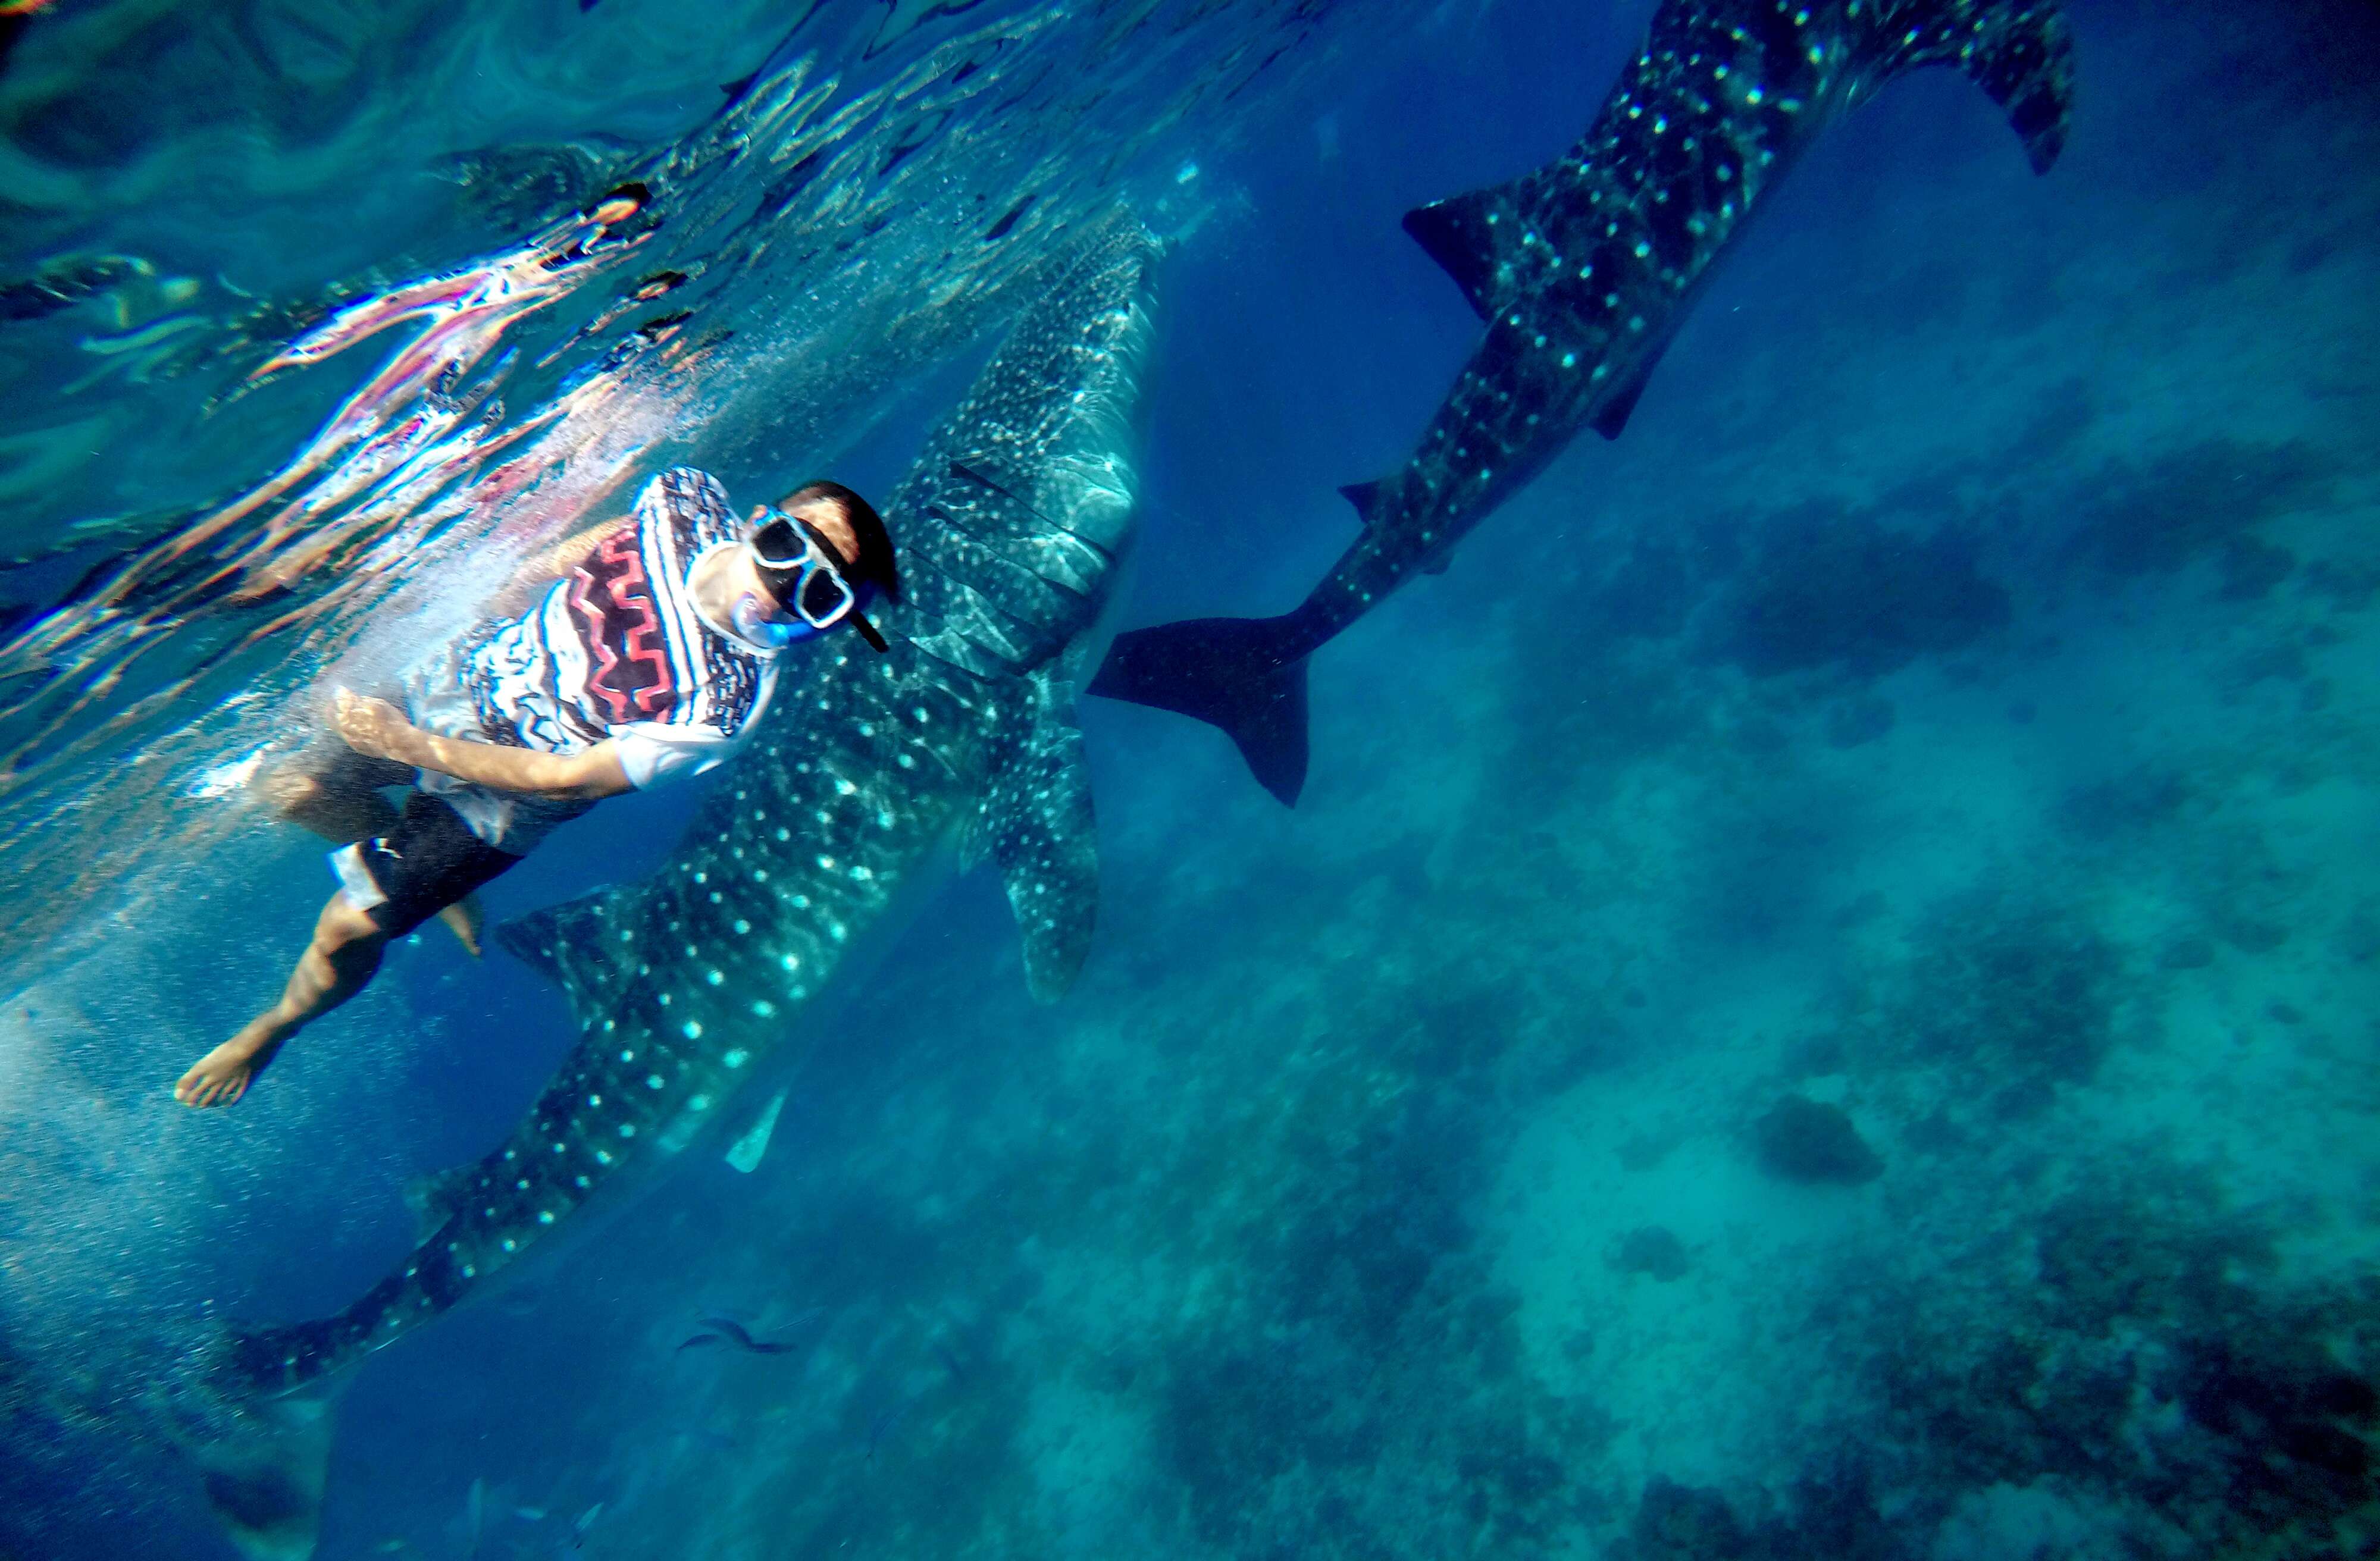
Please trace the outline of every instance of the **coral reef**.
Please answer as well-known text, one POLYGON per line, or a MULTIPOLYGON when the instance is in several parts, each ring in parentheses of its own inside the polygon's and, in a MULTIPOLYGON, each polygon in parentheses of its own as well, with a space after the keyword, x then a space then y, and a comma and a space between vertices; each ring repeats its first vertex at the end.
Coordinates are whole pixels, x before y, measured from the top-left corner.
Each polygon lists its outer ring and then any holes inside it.
POLYGON ((1767 1175, 1798 1183, 1854 1185, 1872 1180, 1883 1174, 1884 1164, 1839 1107, 1789 1095, 1777 1101, 1754 1123, 1753 1139, 1756 1159, 1767 1175))
POLYGON ((2082 514, 2071 546, 2077 557, 2117 577, 2168 575, 2204 554, 2215 553, 2222 563, 2227 598, 2255 600, 2289 572, 2289 556, 2252 535, 2254 528, 2276 517, 2323 502, 2342 469, 2335 454, 2301 439, 2264 445, 2217 435, 2164 452, 2148 463, 2113 465, 2082 490, 2094 496, 2082 514))
POLYGON ((1875 514, 1814 506, 1767 517, 1758 551, 1721 608, 1711 650, 1757 678, 1833 666, 1863 677, 1893 672, 1921 656, 1960 650, 2010 622, 2009 591, 1981 572, 1974 538, 1963 528, 1947 526, 1918 536, 1888 527, 1875 514))
POLYGON ((1612 1261, 1614 1267, 1624 1273, 1642 1275, 1665 1283, 1680 1279, 1691 1269, 1692 1262, 1683 1241, 1672 1231, 1661 1226, 1642 1226, 1632 1229, 1622 1240, 1612 1261))
POLYGON ((2126 1525, 2154 1543, 2150 1554, 2313 1557, 2352 1553, 2380 1537, 2380 1487, 2373 1477, 2371 1446, 2380 1431, 2368 1364, 2376 1343, 2369 1296, 2358 1286, 2315 1297, 2277 1288, 2271 1230, 2240 1219, 2208 1224, 2211 1185, 2171 1166, 2138 1169, 2131 1192, 2086 1194, 2054 1204, 2039 1227, 2040 1283, 2002 1294, 1997 1328, 1956 1333, 1921 1297, 1901 1297, 1893 1312, 1906 1329, 1885 1371, 1898 1435, 1922 1438, 1970 1481, 2021 1485, 2047 1475, 2088 1483, 2142 1509, 2126 1525))
MULTIPOLYGON (((1945 1107, 1979 1123, 2033 1116, 2048 1107, 2058 1089, 2091 1079, 2117 1041, 2125 961, 2115 945, 2071 908, 1986 894, 1956 897, 1932 914, 1914 958, 1880 978, 1838 1029, 1813 1038, 1804 1060, 1813 1068, 1926 1070, 1937 1075, 1945 1107)), ((2084 803, 2085 813, 2100 812, 2103 804, 2084 803)))

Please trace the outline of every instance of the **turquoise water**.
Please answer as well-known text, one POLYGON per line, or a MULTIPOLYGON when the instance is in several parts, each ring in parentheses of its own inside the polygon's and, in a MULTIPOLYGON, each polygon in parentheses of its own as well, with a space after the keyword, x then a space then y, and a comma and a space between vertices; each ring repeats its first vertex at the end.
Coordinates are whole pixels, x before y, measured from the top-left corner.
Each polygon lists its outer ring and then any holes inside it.
MULTIPOLYGON (((2356 1555, 2374 1543, 2374 999, 2380 985, 2374 766, 2380 32, 2368 8, 2074 3, 2077 112, 2064 158, 2037 179, 1994 107, 1953 72, 1910 77, 1830 129, 1713 277, 1620 440, 1585 438, 1454 552, 1314 657, 1312 770, 1293 812, 1264 794, 1215 731, 1157 710, 1084 700, 1100 888, 1089 957, 1062 999, 1034 1002, 997 874, 921 858, 716 1125, 613 1188, 486 1289, 337 1375, 319 1555, 2081 1557, 2356 1555), (747 1174, 722 1156, 783 1090, 766 1156, 747 1174)), ((271 820, 249 782, 307 732, 327 686, 398 666, 470 621, 491 574, 672 461, 715 470, 742 502, 817 469, 887 494, 1117 200, 1165 243, 1136 396, 1139 545, 1111 612, 1125 626, 1293 606, 1354 535, 1337 486, 1393 469, 1463 362, 1479 325, 1398 218, 1559 156, 1632 56, 1652 6, 733 6, 696 26, 659 3, 319 9, 59 1, 6 56, 0 373, 7 934, 0 980, 0 1555, 229 1557, 170 1393, 225 1331, 337 1313, 405 1257, 407 1180, 491 1154, 579 1041, 581 1019, 528 964, 425 932, 226 1113, 183 1113, 170 1081, 270 998, 330 884, 314 841, 271 820), (435 372, 354 400, 424 325, 408 321, 310 367, 258 371, 340 307, 525 250, 625 179, 650 187, 650 226, 435 372)), ((500 921, 678 862, 763 756, 694 789, 609 803, 489 891, 500 921)))

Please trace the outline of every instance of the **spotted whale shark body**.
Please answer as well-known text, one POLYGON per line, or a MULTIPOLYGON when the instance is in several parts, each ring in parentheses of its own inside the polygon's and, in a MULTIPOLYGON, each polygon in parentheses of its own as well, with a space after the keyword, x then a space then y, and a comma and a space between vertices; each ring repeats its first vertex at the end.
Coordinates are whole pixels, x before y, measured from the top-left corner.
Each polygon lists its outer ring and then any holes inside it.
POLYGON ((1037 997, 1062 992, 1086 956, 1096 904, 1096 847, 1073 689, 1094 652, 1095 623, 1135 530, 1136 388, 1149 334, 1147 286, 1157 248, 1139 225, 1122 216, 1087 240, 1019 324, 884 510, 902 551, 905 601, 881 619, 891 654, 829 651, 782 676, 769 726, 698 813, 680 846, 655 877, 510 924, 502 940, 559 980, 582 1030, 577 1043, 511 1136, 483 1158, 434 1181, 421 1199, 425 1235, 385 1279, 336 1316, 230 1337, 173 1395, 176 1438, 200 1462, 215 1506, 248 1555, 286 1561, 310 1555, 322 1487, 329 1380, 341 1368, 466 1300, 572 1216, 700 1135, 777 1051, 804 1043, 803 1013, 899 890, 950 853, 996 862, 1024 936, 1026 973, 1037 997))
POLYGON ((1193 715, 1232 735, 1259 781, 1284 803, 1294 803, 1307 768, 1305 659, 1417 572, 1435 572, 1462 536, 1541 471, 1585 427, 1615 438, 1718 259, 1824 127, 1901 74, 1926 66, 1956 66, 2006 109, 2036 172, 2046 172, 2062 148, 2069 119, 2071 48, 2057 0, 1666 0, 1653 18, 1647 42, 1582 139, 1559 160, 1513 181, 1415 210, 1404 227, 1446 270, 1485 321, 1484 337, 1404 466, 1386 478, 1344 489, 1363 521, 1363 532, 1298 609, 1275 619, 1202 619, 1123 634, 1088 691, 1193 715))

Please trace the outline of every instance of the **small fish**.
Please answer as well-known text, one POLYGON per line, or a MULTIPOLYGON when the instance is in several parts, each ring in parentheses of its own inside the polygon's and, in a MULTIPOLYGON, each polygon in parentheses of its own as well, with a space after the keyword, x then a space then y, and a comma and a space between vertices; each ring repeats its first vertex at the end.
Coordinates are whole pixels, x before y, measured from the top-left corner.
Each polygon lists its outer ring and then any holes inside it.
POLYGON ((651 199, 651 191, 643 182, 631 180, 607 192, 588 212, 588 219, 596 225, 606 227, 618 225, 636 216, 651 199))
POLYGON ((721 1316, 709 1316, 698 1320, 702 1326, 717 1330, 718 1334, 745 1351, 757 1354, 772 1355, 789 1353, 797 1347, 792 1342, 756 1340, 741 1324, 731 1318, 721 1316))

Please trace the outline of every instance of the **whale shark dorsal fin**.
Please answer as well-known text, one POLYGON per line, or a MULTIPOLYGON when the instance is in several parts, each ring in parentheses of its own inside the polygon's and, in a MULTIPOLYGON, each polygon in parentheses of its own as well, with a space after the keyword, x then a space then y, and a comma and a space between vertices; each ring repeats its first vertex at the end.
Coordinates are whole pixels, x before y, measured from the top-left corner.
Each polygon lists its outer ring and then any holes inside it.
POLYGON ((1645 344, 1612 388, 1601 395, 1587 423, 1607 440, 1619 439, 1657 369, 1675 337, 1679 319, 1674 313, 1656 338, 1645 344))
POLYGON ((1042 709, 1031 731, 1006 756, 978 807, 969 855, 989 857, 997 865, 1022 937, 1028 988, 1038 1001, 1053 1001, 1068 989, 1087 955, 1097 913, 1098 874, 1095 827, 1082 734, 1073 717, 1071 689, 1060 695, 1044 686, 1042 709))
POLYGON ((477 1168, 471 1164, 409 1179, 403 1187, 403 1197, 417 1224, 417 1240, 424 1240, 444 1225, 461 1206, 461 1195, 477 1168))
POLYGON ((1518 181, 1511 185, 1493 187, 1414 209, 1402 219, 1404 229, 1445 270, 1483 320, 1491 312, 1490 294, 1506 246, 1519 243, 1517 232, 1508 236, 1499 230, 1511 223, 1501 213, 1515 205, 1518 181))
POLYGON ((1367 527, 1375 524, 1378 497, 1383 483, 1376 479, 1341 486, 1339 490, 1350 502, 1356 512, 1359 523, 1367 527))
POLYGON ((606 962, 601 950, 615 937, 608 914, 621 901, 622 891, 614 886, 552 906, 540 907, 497 925, 492 930, 493 941, 560 987, 573 1020, 583 1028, 605 1016, 592 988, 606 962))

